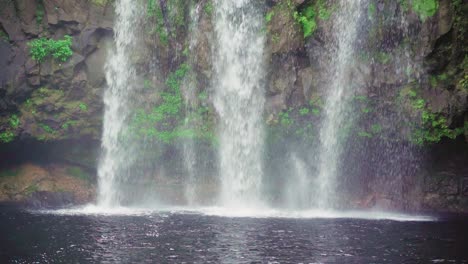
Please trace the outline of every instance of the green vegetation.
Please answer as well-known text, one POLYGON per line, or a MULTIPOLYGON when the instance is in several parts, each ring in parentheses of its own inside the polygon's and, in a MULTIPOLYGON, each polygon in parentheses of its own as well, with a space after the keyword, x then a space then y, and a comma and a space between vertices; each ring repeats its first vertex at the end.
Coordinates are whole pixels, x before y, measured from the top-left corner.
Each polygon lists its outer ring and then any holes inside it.
POLYGON ((46 132, 50 134, 56 133, 55 132, 55 130, 48 125, 41 123, 37 124, 46 132))
POLYGON ((16 135, 14 131, 18 128, 20 124, 20 120, 18 116, 16 114, 12 114, 7 120, 7 123, 9 126, 6 130, 0 133, 0 142, 3 143, 9 143, 13 141, 15 139, 16 135))
POLYGON ((18 168, 12 168, 8 169, 5 169, 0 171, 0 178, 5 177, 15 177, 19 175, 20 171, 20 169, 18 168))
POLYGON ((91 177, 89 173, 85 171, 82 168, 74 166, 66 169, 66 173, 76 178, 86 181, 90 182, 91 181, 91 177))
POLYGON ((10 126, 14 129, 18 128, 18 127, 20 123, 20 121, 17 115, 15 114, 13 114, 9 119, 10 126))
POLYGON ((147 16, 154 25, 149 34, 153 35, 155 33, 158 37, 160 42, 163 46, 167 46, 169 42, 169 38, 177 38, 177 34, 182 31, 178 30, 186 26, 185 20, 188 7, 190 2, 185 0, 175 0, 167 1, 163 4, 158 0, 147 0, 146 12, 147 16))
POLYGON ((417 145, 424 145, 439 142, 443 137, 453 139, 462 134, 468 127, 468 122, 465 122, 464 127, 452 128, 448 127, 448 121, 443 114, 431 111, 424 99, 419 97, 416 91, 412 89, 404 89, 400 94, 400 100, 404 99, 409 103, 414 112, 418 113, 420 117, 420 123, 414 126, 412 136, 410 140, 417 145))
POLYGON ((82 112, 86 112, 88 111, 88 107, 87 104, 86 104, 82 102, 80 102, 78 106, 82 112))
POLYGON ((103 6, 107 5, 108 1, 109 2, 113 0, 91 0, 91 1, 94 5, 103 6))
POLYGON ((459 84, 463 89, 468 90, 468 76, 466 73, 463 78, 459 81, 459 84))
POLYGON ((161 43, 161 44, 166 45, 168 44, 169 36, 169 35, 165 26, 163 13, 158 1, 156 0, 148 0, 147 5, 147 15, 149 18, 153 18, 155 21, 155 25, 151 33, 152 34, 156 33, 158 36, 161 43))
MULTIPOLYGON (((210 127, 211 122, 201 122, 202 118, 206 120, 211 113, 206 107, 200 107, 188 115, 184 117, 184 103, 180 89, 180 85, 191 68, 186 64, 181 64, 177 70, 169 74, 165 82, 167 89, 160 93, 160 103, 156 106, 150 109, 141 108, 136 111, 133 117, 130 130, 131 134, 135 136, 155 139, 164 143, 170 143, 179 138, 189 138, 196 137, 214 140, 214 136, 210 127), (188 128, 187 123, 199 122, 195 129, 188 128)), ((202 100, 207 97, 206 93, 200 93, 198 97, 202 100)))
POLYGON ((69 130, 67 129, 71 126, 77 125, 76 124, 79 122, 75 120, 69 120, 67 121, 63 124, 62 124, 61 128, 65 130, 69 130))
POLYGON ((412 10, 417 13, 421 20, 424 21, 429 17, 431 17, 437 12, 438 8, 438 0, 411 0, 412 10))
POLYGON ((39 0, 37 6, 35 14, 36 19, 36 23, 39 25, 41 25, 42 24, 45 13, 45 9, 42 0, 39 0))
POLYGON ((265 15, 265 20, 267 23, 271 22, 276 15, 280 13, 285 12, 291 14, 296 23, 301 26, 303 33, 304 38, 311 37, 317 28, 317 20, 328 20, 331 16, 332 12, 336 8, 327 6, 327 1, 323 0, 318 0, 313 3, 303 4, 298 10, 291 0, 286 1, 281 1, 271 10, 265 15))
POLYGON ((325 0, 318 0, 313 4, 309 5, 305 7, 300 12, 296 11, 293 14, 294 18, 302 27, 304 35, 304 39, 310 36, 314 33, 317 28, 317 19, 323 20, 327 20, 330 18, 333 11, 336 7, 328 7, 325 0))
POLYGON ((0 40, 5 42, 9 42, 10 41, 9 37, 4 31, 0 29, 0 40))
POLYGON ((422 21, 424 21, 428 18, 433 16, 437 11, 439 6, 438 0, 399 0, 401 6, 404 11, 410 10, 409 9, 410 5, 412 7, 411 8, 419 17, 422 21))
POLYGON ((204 6, 204 11, 207 15, 211 15, 213 11, 213 5, 211 0, 210 0, 206 2, 204 6))
POLYGON ((315 8, 315 6, 308 6, 301 12, 294 12, 294 20, 301 25, 303 30, 304 38, 306 38, 310 36, 314 33, 317 28, 315 8))
POLYGON ((272 19, 275 13, 274 10, 272 10, 266 14, 265 19, 265 20, 268 24, 272 19))
POLYGON ((71 47, 72 43, 72 39, 69 35, 65 35, 63 40, 56 40, 44 38, 40 38, 33 40, 28 43, 30 50, 30 55, 32 59, 38 62, 43 62, 47 57, 51 56, 55 59, 61 62, 67 61, 73 54, 71 47))
POLYGON ((383 52, 378 52, 375 56, 376 59, 379 63, 384 64, 388 64, 391 60, 391 55, 389 53, 383 52))
POLYGON ((31 195, 39 190, 39 186, 36 184, 35 184, 28 186, 24 191, 24 192, 26 196, 30 196, 31 195))
POLYGON ((9 143, 13 141, 15 137, 15 134, 13 132, 9 131, 5 131, 1 133, 0 134, 0 142, 5 143, 9 143))
POLYGON ((376 4, 374 2, 370 2, 368 6, 368 12, 367 10, 368 16, 368 18, 371 19, 373 18, 376 12, 376 4))

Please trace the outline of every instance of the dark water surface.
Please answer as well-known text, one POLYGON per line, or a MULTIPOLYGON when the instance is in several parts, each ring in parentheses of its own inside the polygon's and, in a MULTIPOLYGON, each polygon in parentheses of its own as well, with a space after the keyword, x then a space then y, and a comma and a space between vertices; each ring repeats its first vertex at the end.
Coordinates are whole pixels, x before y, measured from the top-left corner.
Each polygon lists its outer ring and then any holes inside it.
POLYGON ((0 243, 0 263, 7 263, 206 263, 468 263, 468 221, 459 219, 434 222, 403 222, 384 220, 254 218, 229 218, 194 214, 158 213, 143 215, 112 216, 84 215, 59 215, 35 213, 0 207, 1 234, 0 243))

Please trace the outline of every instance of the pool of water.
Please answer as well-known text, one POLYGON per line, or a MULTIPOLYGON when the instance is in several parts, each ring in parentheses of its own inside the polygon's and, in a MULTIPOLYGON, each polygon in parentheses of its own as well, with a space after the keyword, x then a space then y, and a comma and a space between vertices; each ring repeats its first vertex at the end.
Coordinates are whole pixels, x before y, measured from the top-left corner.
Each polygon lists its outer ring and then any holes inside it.
POLYGON ((320 214, 320 212, 292 213, 292 218, 288 217, 288 213, 269 212, 250 216, 246 213, 225 215, 225 211, 216 208, 187 211, 181 210, 152 211, 148 210, 125 210, 107 211, 94 208, 54 211, 26 211, 8 207, 0 207, 0 263, 54 263, 58 262, 75 263, 103 262, 134 263, 316 263, 468 263, 468 221, 461 218, 439 219, 400 215, 387 215, 379 213, 362 213, 352 212, 341 214, 336 213, 320 214))

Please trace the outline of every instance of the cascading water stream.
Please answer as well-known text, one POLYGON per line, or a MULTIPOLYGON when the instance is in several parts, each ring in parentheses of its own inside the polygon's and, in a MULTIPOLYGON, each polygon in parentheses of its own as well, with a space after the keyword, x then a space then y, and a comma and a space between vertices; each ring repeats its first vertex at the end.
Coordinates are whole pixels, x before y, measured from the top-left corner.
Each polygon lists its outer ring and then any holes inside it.
POLYGON ((317 183, 318 192, 316 204, 320 209, 331 209, 334 204, 335 189, 341 153, 343 148, 343 143, 340 133, 344 123, 347 119, 347 114, 349 103, 347 98, 353 88, 350 74, 352 67, 353 57, 355 54, 355 43, 358 37, 357 35, 359 23, 362 11, 362 2, 365 0, 341 0, 339 4, 338 13, 335 20, 335 46, 332 52, 332 59, 330 64, 329 85, 324 110, 324 118, 321 125, 319 136, 320 142, 320 146, 318 151, 319 159, 317 183))
POLYGON ((119 206, 121 201, 118 185, 120 178, 128 174, 126 170, 132 163, 132 156, 123 136, 126 127, 126 122, 131 110, 128 102, 135 83, 136 72, 130 61, 131 52, 135 49, 136 27, 139 15, 139 11, 138 7, 133 0, 117 0, 116 5, 115 34, 115 50, 110 54, 105 68, 108 87, 105 92, 104 97, 105 108, 103 122, 102 145, 103 152, 98 169, 99 184, 97 205, 105 207, 119 206))
POLYGON ((219 0, 214 2, 215 13, 214 17, 216 44, 214 55, 214 67, 216 75, 214 82, 214 104, 219 116, 219 143, 221 190, 221 205, 231 207, 251 207, 260 204, 261 197, 262 165, 262 155, 264 136, 262 120, 265 99, 262 81, 264 74, 263 60, 264 36, 261 32, 263 25, 262 7, 257 1, 243 0, 219 0))

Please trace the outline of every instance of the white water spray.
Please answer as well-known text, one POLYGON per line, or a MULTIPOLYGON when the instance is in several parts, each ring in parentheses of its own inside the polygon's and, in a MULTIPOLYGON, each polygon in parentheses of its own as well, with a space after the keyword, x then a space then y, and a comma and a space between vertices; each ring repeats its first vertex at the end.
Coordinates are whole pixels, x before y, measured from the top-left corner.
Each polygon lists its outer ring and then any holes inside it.
POLYGON ((262 120, 265 99, 262 81, 264 75, 263 54, 265 39, 261 32, 263 24, 262 8, 255 1, 245 0, 219 0, 214 2, 215 11, 214 18, 216 41, 216 47, 214 55, 214 67, 216 75, 214 82, 214 104, 220 118, 219 130, 221 189, 221 205, 231 207, 248 207, 260 204, 260 197, 262 176, 262 155, 264 136, 262 120))
POLYGON ((102 144, 103 153, 98 168, 99 185, 98 194, 98 205, 105 207, 119 206, 121 201, 117 184, 121 176, 129 173, 125 170, 132 164, 132 157, 129 150, 124 143, 123 133, 126 128, 126 122, 130 112, 128 101, 135 84, 136 72, 130 61, 131 52, 135 49, 136 27, 138 21, 139 15, 138 5, 132 0, 117 0, 116 5, 115 34, 115 50, 110 54, 105 68, 108 87, 105 92, 104 97, 105 108, 103 125, 102 144))
POLYGON ((319 159, 319 171, 317 179, 318 196, 317 197, 317 207, 324 209, 328 209, 333 207, 336 194, 335 190, 340 158, 343 146, 340 133, 347 118, 348 104, 350 92, 353 88, 350 74, 352 68, 353 57, 355 53, 355 43, 357 39, 358 28, 362 10, 361 0, 341 0, 339 6, 335 21, 335 37, 336 45, 335 49, 332 53, 331 70, 329 74, 329 85, 327 97, 324 110, 324 119, 322 122, 320 132, 320 147, 318 151, 319 159))

